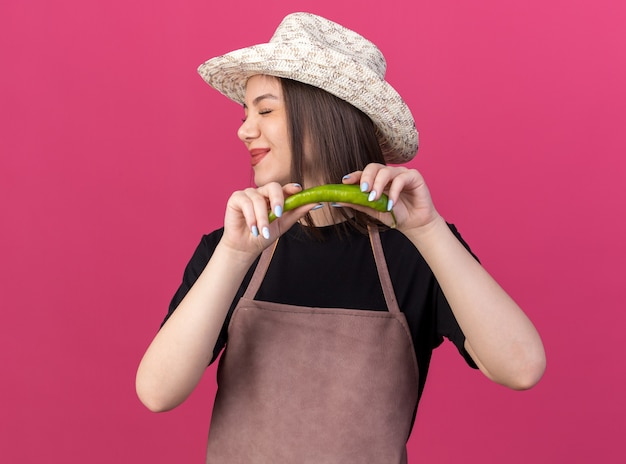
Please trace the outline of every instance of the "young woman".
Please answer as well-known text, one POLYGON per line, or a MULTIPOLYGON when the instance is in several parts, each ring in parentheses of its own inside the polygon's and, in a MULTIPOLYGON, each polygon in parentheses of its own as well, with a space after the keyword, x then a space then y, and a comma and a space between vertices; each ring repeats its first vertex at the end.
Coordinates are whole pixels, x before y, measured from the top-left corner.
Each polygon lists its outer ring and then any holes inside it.
POLYGON ((496 382, 514 389, 530 389, 544 373, 545 357, 540 337, 525 314, 477 261, 452 225, 447 224, 435 208, 420 172, 397 165, 412 159, 417 149, 417 135, 411 113, 396 91, 384 81, 385 61, 376 46, 354 32, 318 16, 300 12, 286 16, 269 43, 240 50, 209 60, 200 67, 200 74, 211 86, 243 105, 245 118, 237 134, 249 151, 256 187, 233 193, 228 202, 223 227, 203 237, 185 271, 182 284, 172 300, 167 318, 142 359, 137 376, 137 392, 142 402, 153 411, 166 411, 182 403, 197 385, 207 365, 220 356, 217 394, 210 427, 206 462, 407 463, 406 447, 433 350, 445 337, 453 341, 468 363, 496 382), (344 203, 309 204, 284 212, 285 199, 310 187, 338 183, 358 185, 372 203, 387 194, 387 211, 344 203), (273 212, 278 219, 270 223, 267 213, 273 212))

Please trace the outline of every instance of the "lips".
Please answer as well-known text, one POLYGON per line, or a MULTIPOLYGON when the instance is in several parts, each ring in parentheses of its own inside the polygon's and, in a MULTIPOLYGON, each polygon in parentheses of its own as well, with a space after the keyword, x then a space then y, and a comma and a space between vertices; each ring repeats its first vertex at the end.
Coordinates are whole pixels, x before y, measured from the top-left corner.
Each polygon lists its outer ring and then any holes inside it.
POLYGON ((271 150, 268 148, 259 148, 255 149, 251 149, 250 152, 251 158, 251 162, 252 166, 256 166, 267 154, 271 150))

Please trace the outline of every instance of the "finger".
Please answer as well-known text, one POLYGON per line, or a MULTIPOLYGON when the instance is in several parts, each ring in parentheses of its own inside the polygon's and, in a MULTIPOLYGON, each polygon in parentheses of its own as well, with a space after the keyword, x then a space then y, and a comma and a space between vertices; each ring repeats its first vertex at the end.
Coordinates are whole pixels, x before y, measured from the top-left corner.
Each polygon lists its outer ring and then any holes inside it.
POLYGON ((290 183, 283 186, 283 192, 285 197, 287 197, 295 194, 300 192, 303 189, 301 185, 297 183, 290 183))
POLYGON ((387 194, 390 200, 392 206, 397 202, 402 192, 405 191, 417 189, 423 180, 420 174, 415 170, 404 169, 394 177, 388 189, 387 194))
MULTIPOLYGON (((380 170, 385 168, 386 166, 381 164, 375 163, 369 163, 363 170, 360 177, 359 182, 360 188, 362 192, 371 192, 373 189, 375 179, 377 175, 380 170)), ((375 196, 378 192, 373 195, 375 196)))
POLYGON ((270 224, 270 228, 275 226, 280 233, 287 230, 308 213, 313 210, 323 206, 320 202, 317 204, 313 203, 300 206, 289 211, 284 212, 283 216, 277 219, 270 224))
POLYGON ((271 222, 266 208, 263 220, 259 220, 260 235, 267 240, 273 239, 279 236, 312 209, 317 205, 306 205, 288 212, 283 212, 284 202, 286 197, 302 191, 302 186, 297 183, 291 183, 281 187, 276 182, 273 185, 267 184, 259 192, 268 196, 269 204, 274 206, 270 208, 276 219, 275 221, 271 222))
POLYGON ((342 181, 343 184, 357 184, 360 180, 362 173, 362 171, 358 170, 360 171, 355 171, 351 173, 349 173, 343 176, 342 181))
POLYGON ((368 199, 370 201, 377 201, 383 193, 387 191, 391 182, 398 174, 400 168, 386 166, 377 170, 374 177, 371 182, 371 188, 370 193, 368 199))
POLYGON ((302 191, 302 186, 298 183, 292 183, 286 184, 282 187, 276 183, 271 183, 259 189, 259 192, 267 196, 269 201, 269 207, 272 213, 277 217, 281 217, 283 212, 285 198, 300 192, 302 191))
POLYGON ((238 232, 242 229, 247 228, 253 235, 256 224, 256 220, 253 207, 247 195, 242 191, 237 191, 232 194, 227 203, 224 220, 225 231, 227 232, 231 231, 238 232))
MULTIPOLYGON (((252 213, 254 220, 254 225, 256 225, 256 232, 265 239, 270 239, 268 215, 268 208, 269 200, 260 190, 262 189, 247 189, 245 192, 248 198, 249 203, 252 209, 252 213)), ((257 236, 253 226, 252 231, 253 235, 257 236)))
MULTIPOLYGON (((259 233, 259 229, 257 223, 257 219, 253 202, 251 196, 251 192, 247 191, 241 191, 239 192, 235 192, 232 196, 228 206, 236 213, 234 214, 240 213, 243 217, 247 228, 253 236, 258 237, 259 233)), ((253 190, 252 188, 247 190, 253 190)))
POLYGON ((291 218, 293 219, 284 221, 278 220, 283 216, 284 200, 286 198, 302 191, 303 189, 301 185, 297 183, 290 183, 282 186, 283 196, 279 203, 274 206, 272 209, 269 220, 270 224, 269 228, 271 236, 279 236, 284 231, 291 227, 300 217, 304 216, 308 211, 303 212, 300 216, 294 218, 294 212, 290 213, 291 218), (276 221, 276 225, 271 223, 276 221))

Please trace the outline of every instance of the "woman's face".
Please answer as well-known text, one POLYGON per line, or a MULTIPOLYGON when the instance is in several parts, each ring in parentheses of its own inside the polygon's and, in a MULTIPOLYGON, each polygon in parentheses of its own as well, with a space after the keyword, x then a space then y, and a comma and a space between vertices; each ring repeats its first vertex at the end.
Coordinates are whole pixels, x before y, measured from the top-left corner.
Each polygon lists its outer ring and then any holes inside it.
POLYGON ((256 75, 248 79, 246 90, 244 106, 245 118, 238 132, 239 138, 243 141, 251 155, 251 162, 254 172, 254 182, 258 187, 273 181, 283 185, 292 181, 291 176, 291 162, 292 156, 287 127, 287 117, 281 84, 277 78, 265 75, 256 75))

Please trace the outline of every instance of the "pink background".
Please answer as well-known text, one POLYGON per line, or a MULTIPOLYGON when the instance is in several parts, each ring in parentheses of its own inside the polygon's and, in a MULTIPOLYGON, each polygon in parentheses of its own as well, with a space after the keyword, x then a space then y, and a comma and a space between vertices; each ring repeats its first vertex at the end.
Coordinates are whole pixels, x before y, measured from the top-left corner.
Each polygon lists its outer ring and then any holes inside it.
POLYGON ((425 174, 440 212, 457 225, 485 265, 526 310, 543 335, 549 364, 543 381, 531 392, 509 392, 467 368, 448 342, 437 352, 410 443, 410 457, 423 456, 422 462, 555 463, 625 462, 623 433, 626 425, 624 333, 626 130, 626 4, 621 0, 568 0, 306 1, 278 0, 258 2, 75 0, 3 0, 0 6, 0 245, 1 325, 0 460, 12 463, 202 462, 216 372, 212 366, 199 388, 180 409, 158 416, 147 411, 134 396, 134 376, 139 359, 157 329, 186 264, 201 235, 219 226, 229 192, 250 184, 249 162, 235 133, 243 111, 204 84, 194 70, 205 58, 268 39, 285 13, 301 10, 322 14, 359 31, 379 45, 388 59, 388 78, 412 107, 420 133, 422 149, 413 164, 425 174))

